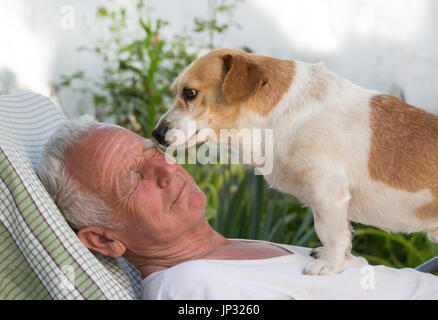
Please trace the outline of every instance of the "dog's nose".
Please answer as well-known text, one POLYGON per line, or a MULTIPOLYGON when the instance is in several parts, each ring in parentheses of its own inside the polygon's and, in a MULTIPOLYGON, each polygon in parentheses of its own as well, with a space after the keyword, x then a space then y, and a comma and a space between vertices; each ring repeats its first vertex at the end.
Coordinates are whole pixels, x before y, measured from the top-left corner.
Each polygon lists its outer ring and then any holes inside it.
POLYGON ((152 132, 152 136, 158 141, 158 143, 168 148, 169 144, 166 140, 165 137, 169 127, 169 123, 165 121, 164 121, 158 125, 152 132))

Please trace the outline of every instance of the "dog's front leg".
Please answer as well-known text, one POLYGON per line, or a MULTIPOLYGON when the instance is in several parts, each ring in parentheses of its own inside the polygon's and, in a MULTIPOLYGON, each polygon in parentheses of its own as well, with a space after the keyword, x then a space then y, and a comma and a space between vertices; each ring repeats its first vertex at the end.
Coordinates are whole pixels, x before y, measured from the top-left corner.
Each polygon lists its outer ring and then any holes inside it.
POLYGON ((311 188, 311 198, 310 205, 314 214, 314 218, 315 230, 323 246, 319 253, 319 258, 309 263, 302 273, 312 275, 324 275, 337 273, 341 271, 346 257, 350 254, 351 246, 351 232, 348 220, 348 212, 349 202, 351 198, 349 191, 347 174, 340 168, 334 173, 324 177, 316 182, 311 188))

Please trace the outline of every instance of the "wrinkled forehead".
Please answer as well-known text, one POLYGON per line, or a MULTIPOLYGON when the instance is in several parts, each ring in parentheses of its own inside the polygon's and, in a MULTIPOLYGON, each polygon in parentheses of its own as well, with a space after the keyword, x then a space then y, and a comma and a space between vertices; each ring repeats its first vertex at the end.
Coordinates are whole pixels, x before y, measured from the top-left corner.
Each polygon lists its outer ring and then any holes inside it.
POLYGON ((99 168, 103 169, 107 166, 109 161, 122 159, 128 154, 138 149, 140 144, 154 146, 153 142, 138 135, 124 128, 113 125, 100 125, 95 129, 88 133, 83 139, 72 151, 67 157, 66 161, 68 169, 75 176, 96 172, 99 168))

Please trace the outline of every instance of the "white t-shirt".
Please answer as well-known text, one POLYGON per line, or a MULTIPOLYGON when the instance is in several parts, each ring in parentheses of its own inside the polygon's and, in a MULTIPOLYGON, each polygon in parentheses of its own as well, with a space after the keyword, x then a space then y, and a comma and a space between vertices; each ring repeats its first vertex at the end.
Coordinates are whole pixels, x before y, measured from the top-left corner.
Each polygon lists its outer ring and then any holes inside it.
POLYGON ((220 300, 235 299, 438 299, 438 277, 433 275, 407 268, 403 269, 396 269, 383 266, 370 266, 365 259, 357 257, 347 260, 344 265, 344 271, 334 275, 303 275, 302 271, 309 261, 314 260, 309 255, 311 249, 289 245, 271 244, 280 246, 294 254, 265 259, 239 260, 191 260, 161 271, 152 273, 142 281, 143 293, 143 299, 216 299, 220 300))

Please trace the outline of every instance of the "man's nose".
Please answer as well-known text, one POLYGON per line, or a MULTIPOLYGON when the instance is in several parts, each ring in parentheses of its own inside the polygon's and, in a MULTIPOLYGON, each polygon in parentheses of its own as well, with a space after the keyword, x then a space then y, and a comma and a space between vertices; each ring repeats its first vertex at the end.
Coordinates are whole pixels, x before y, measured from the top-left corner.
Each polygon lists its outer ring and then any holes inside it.
POLYGON ((156 160, 154 164, 155 169, 154 167, 155 174, 157 181, 157 185, 161 188, 166 188, 176 173, 177 169, 175 164, 173 163, 171 164, 167 162, 167 161, 163 159, 164 160, 156 160))
POLYGON ((152 131, 152 135, 158 142, 159 143, 165 147, 167 147, 169 146, 169 142, 166 141, 165 137, 167 132, 169 128, 169 122, 165 121, 161 121, 157 127, 152 131))

